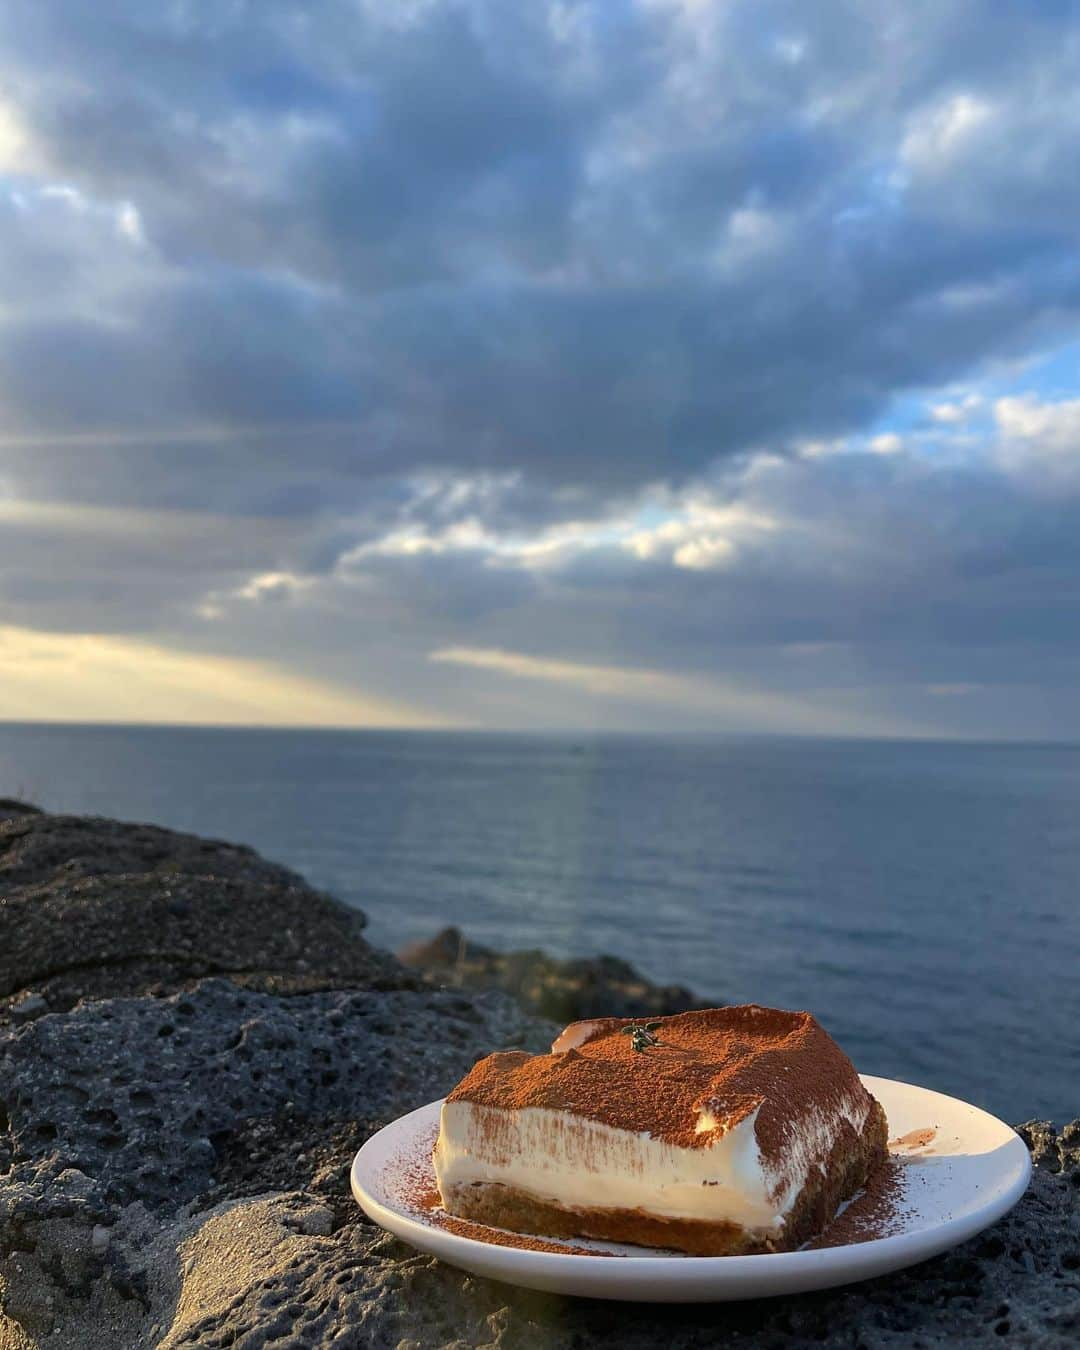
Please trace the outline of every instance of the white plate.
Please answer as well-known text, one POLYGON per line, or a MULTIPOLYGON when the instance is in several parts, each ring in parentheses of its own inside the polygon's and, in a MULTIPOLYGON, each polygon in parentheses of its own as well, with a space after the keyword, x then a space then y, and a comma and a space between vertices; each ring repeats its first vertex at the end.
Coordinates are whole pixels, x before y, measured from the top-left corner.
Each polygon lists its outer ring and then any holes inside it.
POLYGON ((1008 1126, 982 1110, 948 1096, 892 1080, 863 1076, 864 1084, 881 1102, 888 1116, 893 1155, 902 1162, 900 1211, 889 1236, 812 1250, 748 1256, 690 1257, 643 1248, 575 1239, 571 1245, 597 1251, 596 1255, 526 1250, 459 1235, 439 1226, 440 1211, 426 1213, 415 1199, 418 1180, 434 1183, 429 1154, 438 1128, 440 1101, 421 1107, 378 1132, 356 1153, 350 1179, 356 1200, 376 1223, 415 1247, 462 1269, 506 1282, 564 1294, 636 1301, 724 1301, 792 1293, 854 1282, 909 1266, 957 1245, 993 1223, 1015 1205, 1027 1187, 1031 1169, 1028 1149, 1008 1126), (933 1139, 900 1142, 904 1136, 933 1131, 933 1139))

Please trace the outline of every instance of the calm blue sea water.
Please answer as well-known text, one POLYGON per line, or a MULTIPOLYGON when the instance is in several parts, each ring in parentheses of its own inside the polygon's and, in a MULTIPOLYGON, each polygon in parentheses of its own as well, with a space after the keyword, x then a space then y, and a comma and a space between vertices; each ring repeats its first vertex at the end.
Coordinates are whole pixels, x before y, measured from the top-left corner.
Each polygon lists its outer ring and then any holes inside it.
POLYGON ((751 740, 553 739, 461 734, 242 731, 0 725, 0 794, 20 793, 53 810, 117 815, 245 841, 369 912, 373 939, 392 948, 450 922, 495 945, 538 945, 563 954, 615 952, 659 979, 680 981, 721 1001, 755 1001, 814 1010, 865 1071, 900 1077, 965 1097, 1014 1120, 1037 1114, 1064 1119, 1080 1111, 1080 747, 751 740))

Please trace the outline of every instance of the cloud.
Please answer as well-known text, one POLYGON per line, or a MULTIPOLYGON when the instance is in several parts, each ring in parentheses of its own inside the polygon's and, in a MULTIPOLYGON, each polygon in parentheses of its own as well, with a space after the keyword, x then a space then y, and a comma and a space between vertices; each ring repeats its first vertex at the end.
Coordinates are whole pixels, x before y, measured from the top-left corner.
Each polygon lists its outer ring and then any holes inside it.
POLYGON ((148 632, 178 614, 193 610, 207 592, 246 584, 267 558, 286 557, 302 543, 294 522, 276 517, 235 517, 222 513, 124 507, 0 497, 0 611, 9 622, 46 629, 85 631, 89 617, 99 632, 148 632))
POLYGON ((712 499, 707 492, 698 491, 683 496, 666 499, 662 508, 664 519, 655 525, 635 528, 623 542, 624 547, 641 560, 668 558, 676 567, 704 571, 729 566, 736 557, 740 544, 749 544, 778 529, 778 522, 767 510, 742 503, 712 499))
MULTIPOLYGON (((820 734, 896 734, 897 723, 869 717, 856 706, 831 706, 807 697, 768 695, 714 679, 692 678, 655 670, 592 665, 495 649, 448 647, 431 652, 430 661, 494 673, 513 679, 549 683, 594 697, 614 700, 630 706, 657 705, 687 721, 728 730, 765 725, 774 730, 820 734)), ((911 726, 902 729, 910 735, 911 726)))
POLYGON ((435 0, 391 6, 330 0, 315 13, 293 0, 221 8, 12 2, 0 17, 0 621, 26 631, 147 644, 184 660, 245 662, 338 691, 357 685, 360 705, 467 722, 550 722, 569 707, 579 722, 614 717, 580 672, 619 672, 618 716, 678 720, 678 705, 763 726, 804 724, 1040 732, 1074 679, 1080 422, 1069 354, 1080 321, 1075 154, 1080 115, 1067 18, 1060 6, 917 0, 889 18, 842 3, 701 5, 664 0, 507 5, 500 0, 435 0), (546 679, 427 657, 446 649, 548 662, 546 679))
POLYGON ((930 407, 930 415, 933 421, 949 426, 963 424, 980 408, 982 401, 978 394, 971 393, 956 401, 943 401, 930 407))
POLYGON ((284 599, 293 597, 312 583, 310 579, 296 576, 287 572, 274 571, 255 575, 237 589, 236 594, 239 599, 278 603, 284 599))
POLYGON ((870 438, 867 447, 872 453, 884 455, 897 453, 903 449, 903 439, 895 433, 881 433, 870 438))
POLYGON ((997 399, 992 411, 1001 436, 996 448, 996 459, 1008 473, 1033 490, 1051 494, 1080 490, 1080 399, 1041 400, 1034 394, 997 399))
POLYGON ((425 469, 513 472, 608 492, 662 479, 684 483, 716 459, 795 436, 824 438, 865 424, 901 389, 943 382, 994 355, 1026 348, 1036 324, 1075 314, 1080 297, 1068 243, 981 211, 956 212, 956 185, 1007 196, 1012 171, 1031 181, 1029 158, 997 153, 1018 122, 1047 155, 1042 177, 1068 208, 1061 109, 1073 116, 1054 26, 1000 16, 976 45, 958 51, 955 35, 980 23, 967 5, 917 6, 890 33, 828 4, 805 16, 743 3, 716 17, 669 5, 545 7, 433 3, 390 15, 371 7, 329 3, 312 24, 283 2, 218 17, 139 12, 113 0, 91 26, 69 6, 12 5, 2 22, 10 116, 36 165, 0 227, 11 285, 38 299, 0 327, 6 435, 14 468, 30 491, 70 491, 71 436, 80 436, 80 460, 101 495, 161 505, 180 489, 167 461, 187 458, 187 506, 233 501, 256 474, 261 496, 287 499, 301 454, 311 471, 298 505, 362 497, 370 478, 425 469), (225 473, 195 433, 208 424, 230 449, 225 473), (1063 101, 1025 97, 1032 72, 1063 101), (993 162, 969 161, 992 123, 993 162), (41 288, 59 297, 44 319, 41 288), (948 161, 948 183, 929 169, 948 161))
POLYGON ((0 100, 0 173, 16 173, 27 166, 26 156, 27 146, 26 132, 16 111, 6 102, 0 100))
POLYGON ((987 99, 965 92, 951 94, 938 104, 918 109, 900 147, 900 160, 912 173, 932 177, 954 171, 959 161, 983 138, 990 136, 995 109, 987 99))

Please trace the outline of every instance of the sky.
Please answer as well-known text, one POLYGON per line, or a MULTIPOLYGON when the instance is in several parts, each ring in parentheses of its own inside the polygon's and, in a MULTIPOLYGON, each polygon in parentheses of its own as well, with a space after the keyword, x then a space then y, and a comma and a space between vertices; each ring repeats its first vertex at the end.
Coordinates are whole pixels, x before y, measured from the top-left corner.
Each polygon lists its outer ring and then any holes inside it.
POLYGON ((0 10, 0 718, 21 719, 1077 739, 1080 733, 1080 26, 1065 0, 842 0, 204 0, 9 0, 0 10))

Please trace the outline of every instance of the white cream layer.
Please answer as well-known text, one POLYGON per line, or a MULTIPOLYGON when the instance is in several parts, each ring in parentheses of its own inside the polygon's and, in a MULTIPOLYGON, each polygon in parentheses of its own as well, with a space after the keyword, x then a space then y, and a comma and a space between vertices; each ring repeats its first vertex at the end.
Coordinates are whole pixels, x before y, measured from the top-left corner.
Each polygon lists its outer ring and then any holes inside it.
POLYGON ((757 1110, 713 1141, 696 1148, 676 1147, 648 1134, 625 1131, 566 1112, 540 1108, 524 1108, 509 1112, 464 1101, 444 1103, 434 1164, 441 1194, 474 1183, 502 1184, 570 1209, 638 1209, 663 1217, 733 1223, 766 1235, 778 1231, 801 1186, 785 1185, 780 1199, 770 1198, 778 1179, 764 1168, 755 1130, 757 1110))

